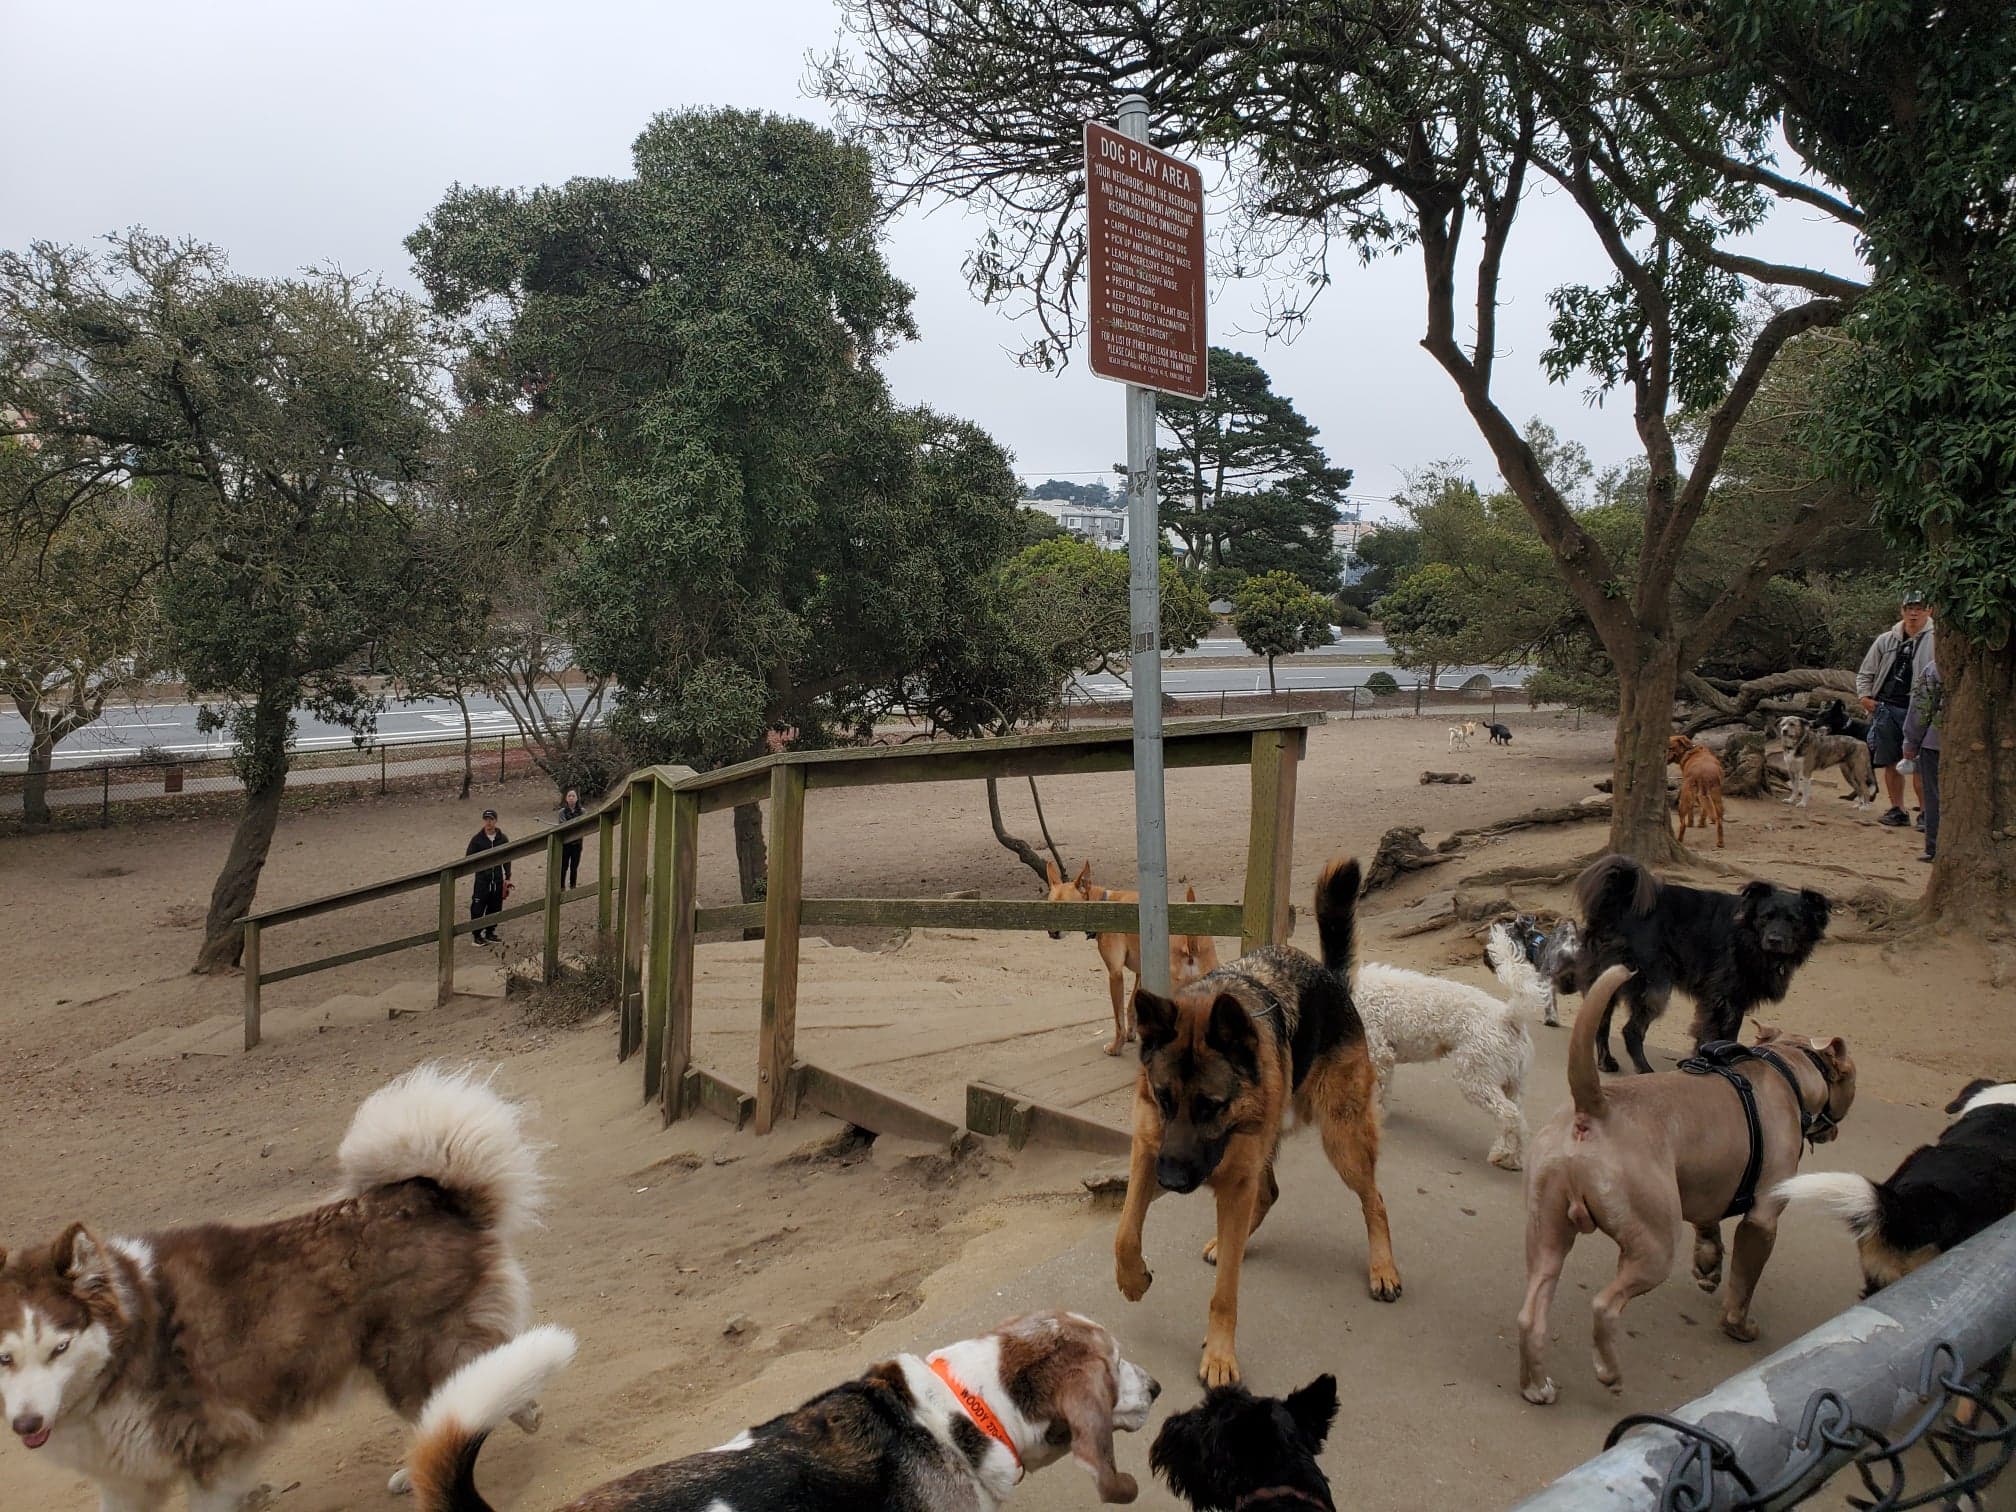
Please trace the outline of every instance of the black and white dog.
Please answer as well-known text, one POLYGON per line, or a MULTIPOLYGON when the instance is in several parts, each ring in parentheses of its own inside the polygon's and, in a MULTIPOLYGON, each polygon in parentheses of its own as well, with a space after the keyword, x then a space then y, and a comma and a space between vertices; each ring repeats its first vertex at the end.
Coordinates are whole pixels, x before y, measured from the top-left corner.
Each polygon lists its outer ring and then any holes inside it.
POLYGON ((1199 1512, 1304 1512, 1311 1507, 1335 1512, 1328 1481, 1317 1460, 1339 1407, 1335 1378, 1325 1373, 1284 1399, 1258 1397, 1238 1385, 1212 1388, 1200 1405, 1167 1419, 1151 1447, 1150 1465, 1172 1491, 1199 1512))
POLYGON ((1623 964, 1634 972, 1605 1012, 1598 1035, 1599 1064, 1606 1072, 1620 1069, 1610 1049, 1610 1021, 1617 1001, 1627 1002, 1630 1012, 1622 1033, 1626 1051, 1640 1074, 1653 1071, 1643 1049, 1646 1030, 1665 1010, 1676 986, 1693 996, 1698 1007, 1691 1032, 1697 1044, 1737 1038, 1745 1015, 1784 998, 1794 971, 1808 959, 1825 933, 1831 908, 1824 894, 1754 880, 1732 894, 1661 882, 1636 860, 1615 854, 1600 858, 1578 878, 1573 892, 1583 915, 1581 950, 1575 965, 1575 989, 1586 994, 1606 969, 1623 964))
POLYGON ((1854 1173, 1815 1173, 1796 1176, 1776 1187, 1776 1195, 1790 1202, 1817 1202, 1845 1220, 1857 1240, 1865 1282, 1865 1297, 1898 1280, 2016 1210, 2016 1084, 1979 1079, 1969 1084, 1944 1111, 1958 1115, 1934 1143, 1917 1148, 1880 1184, 1854 1173))
POLYGON ((1509 746, 1512 741, 1512 732, 1506 725, 1493 721, 1486 724, 1490 742, 1497 745, 1509 746))
POLYGON ((1547 997, 1543 1012, 1543 1022, 1550 1027, 1559 1027, 1558 994, 1560 990, 1573 990, 1574 964, 1580 949, 1580 934, 1574 921, 1565 919, 1559 921, 1551 932, 1542 927, 1534 914, 1521 914, 1514 917, 1509 927, 1520 952, 1547 985, 1547 997))

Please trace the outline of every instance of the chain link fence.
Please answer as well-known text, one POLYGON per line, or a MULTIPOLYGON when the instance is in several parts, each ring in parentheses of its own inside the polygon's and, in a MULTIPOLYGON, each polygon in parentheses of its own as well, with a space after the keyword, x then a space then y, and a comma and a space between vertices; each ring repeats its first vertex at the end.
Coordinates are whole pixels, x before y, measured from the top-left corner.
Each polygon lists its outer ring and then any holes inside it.
MULTIPOLYGON (((244 791, 228 755, 187 755, 139 751, 132 758, 54 767, 47 775, 44 797, 53 827, 85 827, 172 814, 235 810, 244 791)), ((408 739, 393 737, 366 746, 295 752, 286 784, 290 802, 305 802, 330 797, 461 788, 465 767, 464 741, 424 736, 408 739)), ((472 787, 497 784, 537 772, 528 744, 520 734, 476 736, 468 745, 467 766, 472 787)), ((29 777, 21 770, 0 771, 0 823, 16 826, 25 823, 29 777)))

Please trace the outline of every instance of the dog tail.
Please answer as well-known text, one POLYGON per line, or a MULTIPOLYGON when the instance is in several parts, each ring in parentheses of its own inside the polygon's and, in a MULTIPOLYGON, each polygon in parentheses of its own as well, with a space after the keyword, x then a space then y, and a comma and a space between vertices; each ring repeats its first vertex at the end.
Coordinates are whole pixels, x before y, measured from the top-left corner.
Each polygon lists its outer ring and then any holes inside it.
POLYGON ((1613 966, 1604 972, 1584 997, 1573 1024, 1567 1058, 1567 1077, 1573 1105, 1579 1115, 1599 1117, 1606 1110, 1606 1099, 1595 1056, 1595 1043, 1597 1028, 1612 999, 1633 973, 1624 966, 1613 966))
POLYGON ((1617 922, 1626 916, 1643 917, 1651 912, 1656 902, 1658 883, 1648 869, 1632 858, 1619 854, 1608 854, 1593 862, 1578 878, 1574 886, 1574 899, 1583 916, 1585 928, 1593 930, 1617 922))
POLYGON ((1331 860, 1319 877, 1315 891, 1314 910, 1318 927, 1322 962, 1327 969, 1340 976, 1350 976, 1355 953, 1355 913, 1362 880, 1361 868, 1354 858, 1341 857, 1331 860))
POLYGON ((1501 922, 1492 925, 1487 942, 1487 958, 1501 986, 1509 996, 1509 1015, 1516 1017, 1528 1012, 1545 1013, 1551 999, 1550 986, 1520 948, 1508 924, 1501 922))
POLYGON ((536 1327, 467 1362, 435 1390, 420 1416, 407 1460, 417 1512, 494 1512, 475 1487, 475 1462, 488 1435, 513 1415, 535 1405, 549 1379, 572 1360, 578 1346, 574 1335, 561 1327, 536 1327))
POLYGON ((535 1222, 542 1191, 537 1149, 524 1132, 524 1110, 507 1102, 471 1069, 453 1070, 428 1063, 411 1070, 372 1094, 359 1108, 337 1154, 347 1196, 416 1179, 430 1180, 449 1193, 478 1227, 507 1239, 535 1222))
POLYGON ((1797 1175, 1773 1188, 1773 1196, 1789 1204, 1815 1203, 1844 1221, 1858 1240, 1880 1230, 1883 1222, 1883 1190, 1864 1177, 1853 1173, 1827 1172, 1797 1175))

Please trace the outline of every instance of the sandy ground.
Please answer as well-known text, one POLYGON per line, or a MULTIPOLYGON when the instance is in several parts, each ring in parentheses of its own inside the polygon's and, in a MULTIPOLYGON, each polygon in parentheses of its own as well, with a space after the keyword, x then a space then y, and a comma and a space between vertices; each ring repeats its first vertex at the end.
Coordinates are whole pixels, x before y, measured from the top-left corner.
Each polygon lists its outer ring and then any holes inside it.
MULTIPOLYGON (((620 1469, 708 1445, 884 1353, 941 1342, 995 1308, 1029 1304, 1031 1277, 1057 1276, 1057 1297, 1143 1335, 1176 1405, 1194 1399, 1182 1363, 1203 1323, 1192 1277, 1130 1309, 1091 1280, 1113 1223, 1079 1188, 1093 1160, 1059 1151, 964 1158, 884 1139, 867 1150, 822 1148, 838 1126, 810 1117, 764 1141, 702 1117, 666 1132, 638 1101, 638 1069, 615 1066, 610 1019, 559 1032, 527 1026, 514 1001, 471 994, 437 1011, 386 1018, 433 964, 424 949, 269 989, 270 1041, 248 1057, 204 1036, 238 1012, 239 982, 186 975, 226 826, 193 818, 120 830, 0 840, 0 1020, 11 1050, 0 1098, 7 1156, 0 1243, 39 1239, 76 1216, 121 1233, 201 1219, 258 1220, 312 1204, 331 1186, 334 1148, 357 1100, 394 1073, 431 1056, 498 1064, 501 1086, 534 1102, 555 1183, 554 1218, 526 1250, 539 1314, 582 1332, 584 1356, 556 1390, 538 1440, 503 1434, 484 1462, 494 1500, 545 1507, 620 1469)), ((1594 1451, 1615 1412, 1666 1407, 1741 1365, 1684 1285, 1652 1298, 1672 1368, 1639 1371, 1621 1404, 1578 1377, 1586 1318, 1564 1287, 1557 1372, 1582 1404, 1546 1418, 1507 1407, 1519 1266, 1517 1181, 1482 1164, 1489 1130, 1426 1069, 1405 1074, 1383 1164, 1401 1257, 1433 1255, 1395 1313, 1364 1301, 1358 1219, 1341 1188, 1291 1164, 1337 1254, 1280 1239, 1298 1265, 1247 1280, 1290 1325, 1304 1304, 1340 1321, 1320 1339, 1280 1327, 1280 1358, 1246 1357, 1258 1382, 1276 1390, 1327 1367, 1380 1394, 1377 1414, 1345 1412, 1328 1461, 1366 1507, 1411 1507, 1442 1478, 1418 1446, 1394 1447, 1396 1426, 1473 1402, 1465 1434, 1492 1475, 1461 1481, 1480 1506, 1502 1504, 1594 1451), (1487 1350, 1462 1344, 1502 1313, 1487 1350)), ((969 1076, 1079 1079, 1089 1112, 1114 1113, 1126 1072, 1097 1054, 1106 1026, 1104 979, 1088 941, 922 932, 881 951, 807 948, 800 1051, 954 1112, 969 1076)), ((1971 1075, 2016 1076, 2016 1053, 1974 941, 1934 935, 1886 947, 1847 910, 1773 1022, 1850 1038, 1875 1115, 1840 1161, 1879 1171, 1937 1124, 1934 1109, 1971 1075)), ((1515 746, 1450 754, 1437 720, 1338 721, 1313 733, 1301 780, 1294 890, 1302 898, 1330 853, 1370 853, 1389 824, 1420 823, 1433 835, 1584 796, 1608 764, 1608 730, 1537 717, 1517 720, 1515 746), (1471 769, 1470 787, 1419 787, 1423 767, 1471 769)), ((992 841, 977 785, 815 793, 808 807, 807 891, 832 896, 1032 895, 1034 879, 992 841)), ((1758 873, 1844 895, 1870 885, 1907 897, 1923 883, 1915 835, 1879 829, 1824 788, 1809 813, 1762 801, 1731 804, 1728 849, 1692 877, 1724 885, 1758 873)), ((286 816, 261 891, 265 903, 292 901, 459 855, 480 804, 397 796, 286 816)), ((1515 834, 1374 896, 1362 917, 1361 954, 1483 981, 1476 940, 1450 930, 1398 937, 1451 891, 1506 893, 1463 879, 1488 867, 1573 864, 1601 842, 1599 825, 1515 834)), ((298 1432, 267 1465, 283 1509, 377 1507, 403 1433, 384 1408, 362 1397, 298 1432)), ((1234 768, 1170 776, 1171 869, 1207 900, 1236 898, 1243 880, 1247 777, 1234 768)), ((1049 780, 1042 796, 1057 844, 1105 881, 1131 880, 1131 799, 1125 777, 1049 780)), ((702 946, 696 1055, 747 1083, 753 1058, 755 964, 740 943, 702 946)), ((423 893, 272 932, 266 957, 273 966, 430 926, 435 903, 423 893)), ((1773 1262, 1781 1284, 1807 1266, 1826 1273, 1783 1321, 1803 1327, 1850 1298, 1847 1241, 1820 1228, 1773 1262)), ((95 1504, 81 1482, 0 1444, 0 1504, 68 1512, 95 1504)), ((702 821, 703 900, 731 901, 732 843, 725 814, 702 821)), ((488 792, 514 835, 545 823, 549 795, 531 782, 488 792)), ((1557 1037, 1538 1030, 1543 1060, 1525 1099, 1536 1123, 1560 1101, 1557 1037)), ((1029 1488, 1032 1507, 1090 1505, 1082 1476, 1059 1469, 1029 1488)), ((1012 828, 1034 835, 1026 786, 1003 791, 1012 828)), ((470 988, 495 978, 495 956, 463 943, 470 988)), ((1563 886, 1512 887, 1521 906, 1562 906, 1563 886)), ((1158 1207, 1162 1253, 1195 1237, 1158 1207)), ((594 917, 591 904, 570 909, 570 935, 585 945, 594 917)), ((1676 1012, 1653 1043, 1677 1048, 1686 1015, 1676 1012)), ((519 868, 523 898, 540 889, 535 861, 519 868)), ((1605 1257, 1585 1245, 1583 1281, 1600 1275, 1605 1257)), ((528 919, 505 929, 517 951, 535 934, 528 919)))

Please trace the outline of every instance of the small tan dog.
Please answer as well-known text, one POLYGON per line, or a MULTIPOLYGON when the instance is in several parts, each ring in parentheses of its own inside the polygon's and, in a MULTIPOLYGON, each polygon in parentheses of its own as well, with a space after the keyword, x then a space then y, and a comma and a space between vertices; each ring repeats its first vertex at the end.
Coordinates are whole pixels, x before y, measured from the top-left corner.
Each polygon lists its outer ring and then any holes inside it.
MULTIPOLYGON (((1104 1048, 1107 1055, 1118 1056, 1128 1042, 1136 1037, 1131 996, 1124 991, 1123 968, 1134 973, 1136 990, 1140 984, 1140 944, 1139 935, 1107 932, 1094 935, 1108 979, 1115 1029, 1114 1039, 1104 1048)), ((1216 970, 1219 964, 1212 936, 1170 935, 1170 987, 1174 991, 1216 970)), ((1074 879, 1066 880, 1053 860, 1046 862, 1047 902, 1103 901, 1139 903, 1138 891, 1111 889, 1092 883, 1089 859, 1074 879)), ((1195 887, 1186 888, 1185 902, 1196 903, 1195 887)), ((1062 939, 1061 931, 1049 931, 1051 939, 1062 939)))
POLYGON ((1756 1047, 1722 1074, 1672 1071, 1603 1084, 1595 1060, 1596 1028, 1631 972, 1621 965, 1605 971, 1585 998, 1573 1024, 1566 1068, 1572 1101, 1532 1138, 1528 1155, 1525 1301, 1519 1314, 1522 1395, 1533 1404, 1552 1404, 1558 1393, 1544 1365, 1549 1309, 1565 1260, 1578 1235, 1601 1230, 1619 1244, 1618 1274, 1593 1303, 1596 1375, 1614 1392, 1622 1381, 1616 1346, 1625 1304, 1660 1285, 1670 1273, 1682 1223, 1695 1228, 1694 1279, 1712 1293, 1723 1278, 1722 1220, 1741 1210, 1720 1324, 1728 1336, 1747 1343, 1759 1335, 1749 1307, 1786 1202, 1777 1187, 1796 1173, 1804 1142, 1830 1142, 1855 1097, 1856 1070, 1842 1038, 1816 1042, 1760 1026, 1756 1047), (1748 1082, 1758 1121, 1754 1145, 1743 1102, 1730 1077, 1748 1082))
POLYGON ((1685 830, 1697 825, 1705 831, 1712 821, 1716 834, 1716 848, 1723 848, 1723 771, 1721 763, 1714 753, 1684 735, 1674 734, 1668 740, 1668 762, 1678 764, 1681 772, 1677 819, 1676 840, 1684 842, 1685 830))

